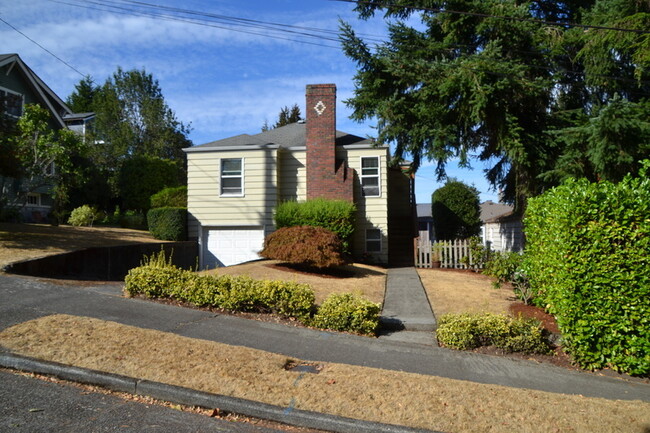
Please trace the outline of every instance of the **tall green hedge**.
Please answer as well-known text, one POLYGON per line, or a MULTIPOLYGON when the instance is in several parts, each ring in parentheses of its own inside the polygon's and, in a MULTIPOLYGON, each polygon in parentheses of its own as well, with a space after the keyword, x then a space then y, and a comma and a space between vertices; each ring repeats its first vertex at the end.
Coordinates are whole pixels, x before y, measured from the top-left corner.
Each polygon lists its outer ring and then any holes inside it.
POLYGON ((337 234, 343 245, 344 252, 349 253, 351 249, 350 245, 355 223, 355 215, 356 209, 353 203, 341 200, 328 200, 319 198, 302 202, 297 202, 293 201, 280 204, 277 208, 275 218, 276 228, 299 226, 310 226, 323 227, 337 234))
POLYGON ((178 207, 163 207, 150 209, 147 214, 148 229, 154 238, 162 240, 177 241, 183 241, 187 239, 187 209, 178 207))
POLYGON ((646 162, 639 177, 627 177, 618 184, 608 182, 590 183, 585 180, 568 180, 559 187, 529 201, 525 223, 527 240, 526 261, 532 286, 537 293, 537 302, 545 306, 557 319, 568 349, 581 366, 592 369, 608 367, 636 375, 650 375, 650 180, 646 177, 650 163, 646 162))

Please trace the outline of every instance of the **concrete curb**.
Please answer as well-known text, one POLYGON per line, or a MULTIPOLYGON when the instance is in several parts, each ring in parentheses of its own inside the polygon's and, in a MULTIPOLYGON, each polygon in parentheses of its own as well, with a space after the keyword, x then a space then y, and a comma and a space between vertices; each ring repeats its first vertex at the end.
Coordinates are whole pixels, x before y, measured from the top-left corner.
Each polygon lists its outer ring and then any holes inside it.
POLYGON ((283 407, 237 398, 204 392, 182 387, 144 380, 51 362, 43 361, 6 352, 0 354, 0 367, 41 374, 52 375, 65 380, 101 386, 114 391, 143 395, 178 404, 211 408, 218 408, 225 411, 274 421, 301 427, 318 429, 341 433, 353 432, 370 433, 441 433, 436 431, 417 429, 395 425, 365 421, 297 409, 291 407, 283 407))

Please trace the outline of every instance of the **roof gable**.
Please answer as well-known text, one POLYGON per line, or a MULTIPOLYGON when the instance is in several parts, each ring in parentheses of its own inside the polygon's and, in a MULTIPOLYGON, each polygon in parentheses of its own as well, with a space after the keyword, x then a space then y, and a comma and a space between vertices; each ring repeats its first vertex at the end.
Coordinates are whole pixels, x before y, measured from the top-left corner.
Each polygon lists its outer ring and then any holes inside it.
MULTIPOLYGON (((73 113, 68 106, 24 63, 18 54, 0 54, 0 69, 2 75, 14 77, 25 83, 25 87, 31 92, 31 98, 39 103, 50 111, 55 122, 61 127, 65 127, 63 116, 73 113)), ((0 85, 14 91, 8 80, 4 82, 0 79, 0 85)))

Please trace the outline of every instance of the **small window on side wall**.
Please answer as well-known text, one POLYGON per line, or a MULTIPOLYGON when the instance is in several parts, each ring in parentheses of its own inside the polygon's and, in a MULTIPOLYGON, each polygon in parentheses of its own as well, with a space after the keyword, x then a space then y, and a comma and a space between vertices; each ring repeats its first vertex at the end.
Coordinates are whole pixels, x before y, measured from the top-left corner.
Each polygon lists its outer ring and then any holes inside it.
POLYGON ((372 157, 361 157, 361 176, 360 176, 363 195, 367 197, 378 197, 381 195, 380 178, 380 171, 379 156, 374 156, 372 157))
POLYGON ((381 252, 381 229, 366 229, 366 252, 381 252))
POLYGON ((40 204, 40 194, 33 193, 29 193, 27 196, 27 205, 30 206, 39 206, 40 204))
POLYGON ((220 188, 220 196, 243 196, 243 182, 244 178, 243 173, 243 158, 228 158, 226 159, 221 159, 220 188))

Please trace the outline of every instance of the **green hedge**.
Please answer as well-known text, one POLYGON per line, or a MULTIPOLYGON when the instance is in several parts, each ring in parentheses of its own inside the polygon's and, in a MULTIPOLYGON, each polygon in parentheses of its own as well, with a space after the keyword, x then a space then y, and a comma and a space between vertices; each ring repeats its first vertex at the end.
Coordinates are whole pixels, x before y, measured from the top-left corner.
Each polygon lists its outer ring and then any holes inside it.
POLYGON ((201 275, 169 265, 161 266, 144 265, 130 270, 125 279, 125 291, 131 295, 141 294, 153 298, 171 298, 191 303, 198 306, 207 306, 239 311, 250 311, 271 312, 305 321, 309 319, 313 311, 315 298, 310 286, 293 282, 269 281, 255 280, 249 277, 224 275, 220 276, 201 275))
POLYGON ((319 198, 302 202, 286 202, 279 205, 276 210, 275 221, 277 228, 300 226, 312 226, 321 227, 336 233, 343 245, 344 252, 349 253, 351 250, 351 238, 354 231, 356 209, 355 205, 349 202, 341 200, 328 200, 319 198))
POLYGON ((544 354, 550 351, 548 342, 538 320, 519 318, 514 319, 508 316, 488 313, 483 314, 450 314, 442 315, 439 319, 436 334, 438 341, 444 346, 459 350, 468 350, 491 345, 509 352, 540 353, 544 354))
POLYGON ((312 320, 312 325, 319 328, 335 330, 336 331, 350 331, 365 334, 374 334, 379 324, 380 305, 372 302, 358 295, 349 293, 344 293, 340 294, 333 294, 327 297, 312 320))
POLYGON ((174 187, 166 188, 151 196, 150 201, 151 208, 172 207, 178 207, 187 208, 187 186, 180 186, 178 187, 174 187))
POLYGON ((148 228, 153 237, 160 240, 179 241, 187 240, 187 208, 174 207, 151 208, 147 213, 148 228))
POLYGON ((646 176, 649 165, 647 161, 638 178, 627 177, 618 184, 608 182, 590 183, 585 180, 571 180, 539 197, 529 201, 525 223, 527 240, 526 255, 526 267, 539 304, 543 305, 556 317, 568 350, 582 367, 590 369, 609 367, 635 375, 646 375, 650 373, 650 181, 646 176))

